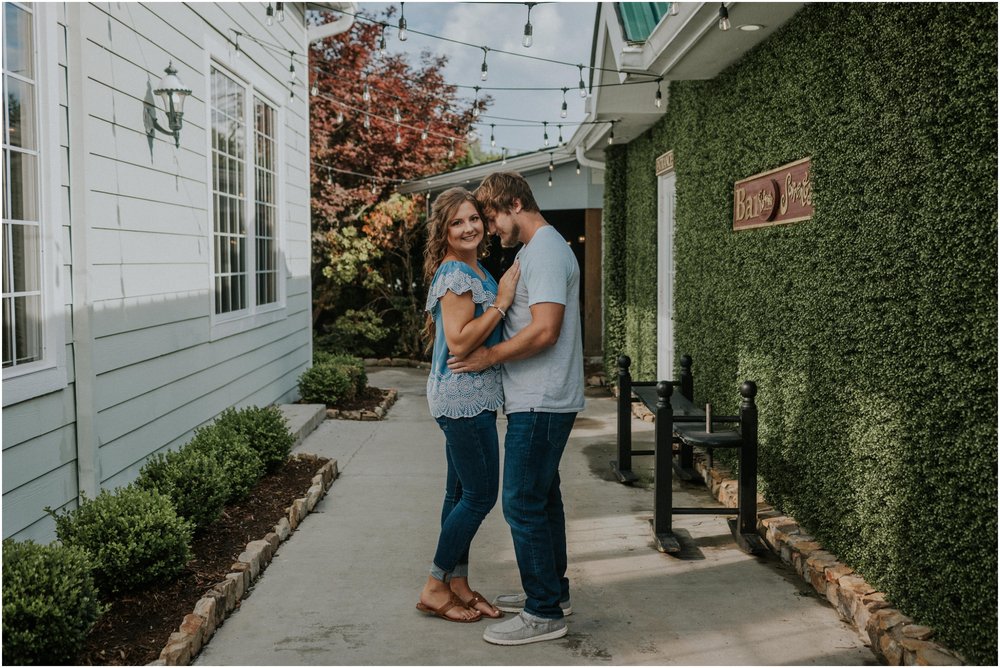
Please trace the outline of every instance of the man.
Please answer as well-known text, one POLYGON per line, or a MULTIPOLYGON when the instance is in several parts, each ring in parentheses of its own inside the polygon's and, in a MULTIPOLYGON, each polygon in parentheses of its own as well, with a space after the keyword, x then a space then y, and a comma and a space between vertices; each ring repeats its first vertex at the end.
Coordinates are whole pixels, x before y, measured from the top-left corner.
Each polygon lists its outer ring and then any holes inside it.
POLYGON ((463 359, 451 358, 448 366, 455 372, 477 371, 501 363, 507 420, 502 501, 504 516, 510 526, 524 594, 502 595, 493 603, 502 610, 521 613, 514 618, 487 627, 483 640, 498 645, 519 645, 563 637, 568 630, 563 616, 571 613, 567 567, 565 519, 560 491, 559 463, 577 413, 584 408, 582 343, 579 304, 579 265, 564 239, 542 216, 525 179, 518 173, 504 172, 489 175, 475 192, 492 235, 497 233, 504 248, 525 244, 517 254, 522 270, 513 303, 505 315, 504 341, 490 348, 480 348, 463 359))

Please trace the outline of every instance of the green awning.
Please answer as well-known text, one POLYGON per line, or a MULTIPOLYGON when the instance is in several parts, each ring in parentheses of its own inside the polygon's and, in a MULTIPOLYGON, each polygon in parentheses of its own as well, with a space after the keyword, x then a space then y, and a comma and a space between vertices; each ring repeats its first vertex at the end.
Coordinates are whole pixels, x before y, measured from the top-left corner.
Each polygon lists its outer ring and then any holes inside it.
POLYGON ((625 39, 630 42, 644 42, 663 16, 668 12, 671 2, 620 2, 615 5, 623 30, 625 39))

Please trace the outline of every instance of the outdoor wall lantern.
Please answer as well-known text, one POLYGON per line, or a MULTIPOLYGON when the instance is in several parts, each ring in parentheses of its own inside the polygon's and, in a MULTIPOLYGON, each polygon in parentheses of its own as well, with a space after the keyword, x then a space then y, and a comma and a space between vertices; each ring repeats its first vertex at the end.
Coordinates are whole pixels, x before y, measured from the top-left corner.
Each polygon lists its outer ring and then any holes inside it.
MULTIPOLYGON (((160 81, 158 88, 152 92, 162 97, 164 106, 166 112, 169 130, 163 128, 157 121, 155 105, 150 113, 152 118, 152 128, 165 134, 172 135, 175 140, 175 146, 179 148, 179 135, 182 127, 183 107, 187 96, 191 94, 192 90, 181 82, 177 76, 177 72, 173 67, 171 61, 165 71, 166 75, 160 81)), ((150 135, 154 134, 151 129, 150 135)))

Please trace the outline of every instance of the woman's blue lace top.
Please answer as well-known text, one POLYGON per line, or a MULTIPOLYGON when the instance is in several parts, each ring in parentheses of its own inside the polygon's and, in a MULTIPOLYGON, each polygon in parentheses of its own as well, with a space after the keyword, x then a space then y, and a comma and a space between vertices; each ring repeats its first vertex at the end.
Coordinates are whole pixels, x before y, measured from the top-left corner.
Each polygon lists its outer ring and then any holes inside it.
MULTIPOLYGON (((496 365, 479 372, 454 374, 447 368, 447 360, 451 355, 447 347, 440 304, 440 299, 448 291, 460 295, 471 291, 475 307, 474 316, 478 317, 493 303, 498 287, 497 283, 481 264, 476 263, 486 278, 482 280, 471 267, 460 261, 447 261, 439 267, 431 283, 425 307, 435 322, 435 338, 430 371, 426 390, 430 411, 433 417, 446 417, 453 418, 472 417, 486 410, 498 410, 503 404, 504 398, 501 380, 501 367, 496 365)), ((502 324, 498 324, 483 344, 490 347, 499 344, 502 336, 502 324)))

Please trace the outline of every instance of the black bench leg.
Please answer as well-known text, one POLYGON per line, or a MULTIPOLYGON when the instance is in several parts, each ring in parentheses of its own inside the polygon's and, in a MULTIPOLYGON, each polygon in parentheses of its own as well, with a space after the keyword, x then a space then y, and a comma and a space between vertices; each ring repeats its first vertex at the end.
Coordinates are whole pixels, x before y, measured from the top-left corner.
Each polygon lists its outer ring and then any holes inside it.
MULTIPOLYGON (((702 478, 694 466, 693 447, 678 439, 679 447, 679 456, 675 466, 675 471, 680 479, 693 482, 702 482, 702 478)), ((692 358, 686 354, 680 359, 680 393, 689 401, 693 402, 693 385, 692 358)))
POLYGON ((658 401, 656 405, 654 467, 654 502, 653 531, 654 541, 658 550, 662 552, 673 553, 680 552, 680 545, 672 530, 672 485, 673 471, 672 458, 673 424, 670 396, 673 390, 671 382, 662 381, 657 384, 658 401))
POLYGON ((631 362, 629 356, 621 355, 618 360, 618 386, 619 392, 617 410, 617 459, 610 462, 611 469, 618 481, 624 484, 631 484, 639 478, 632 472, 631 455, 631 377, 629 369, 631 362))
POLYGON ((736 521, 730 520, 731 527, 739 547, 744 551, 751 554, 760 554, 766 551, 764 544, 757 531, 757 464, 758 442, 757 433, 758 419, 757 410, 754 400, 757 390, 756 385, 751 381, 745 381, 741 387, 740 391, 743 398, 740 409, 740 418, 741 434, 743 443, 740 449, 740 462, 738 498, 738 516, 736 521))

